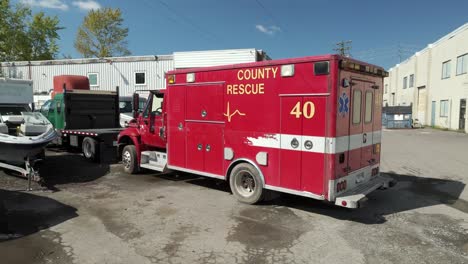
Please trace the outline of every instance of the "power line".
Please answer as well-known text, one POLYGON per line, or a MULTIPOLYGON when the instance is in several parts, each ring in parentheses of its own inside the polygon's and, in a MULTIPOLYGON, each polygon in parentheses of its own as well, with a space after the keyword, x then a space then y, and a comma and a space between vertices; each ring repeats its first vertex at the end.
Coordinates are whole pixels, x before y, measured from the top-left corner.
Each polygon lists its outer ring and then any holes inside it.
POLYGON ((212 40, 219 41, 220 39, 221 38, 209 32, 204 30, 199 26, 192 20, 184 16, 179 14, 175 9, 171 8, 168 4, 161 0, 158 0, 159 3, 163 6, 169 11, 181 19, 187 24, 191 26, 195 29, 201 33, 206 35, 206 36, 211 38, 212 40))
POLYGON ((261 7, 266 14, 275 25, 280 27, 281 28, 282 26, 274 15, 258 0, 255 0, 257 4, 261 7))
MULTIPOLYGON (((178 17, 180 19, 177 19, 168 14, 164 12, 159 12, 157 13, 161 14, 168 19, 174 23, 177 24, 184 26, 188 25, 193 28, 197 30, 197 31, 202 34, 197 35, 209 41, 211 41, 215 40, 219 42, 220 38, 208 32, 205 32, 202 28, 198 26, 193 22, 179 14, 172 8, 166 3, 162 2, 164 1, 159 0, 158 2, 174 16, 178 17), (181 23, 182 20, 185 23, 181 23)), ((155 3, 149 0, 143 0, 144 3, 149 7, 153 9, 158 10, 158 8, 153 4, 155 3)))

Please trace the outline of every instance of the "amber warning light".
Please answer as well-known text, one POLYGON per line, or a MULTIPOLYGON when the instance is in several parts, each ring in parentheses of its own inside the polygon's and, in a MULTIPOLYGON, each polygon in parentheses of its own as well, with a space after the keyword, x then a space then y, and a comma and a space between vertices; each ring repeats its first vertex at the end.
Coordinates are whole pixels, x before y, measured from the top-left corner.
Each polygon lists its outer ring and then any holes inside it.
POLYGON ((170 84, 174 84, 175 82, 175 75, 168 75, 167 77, 169 85, 170 84))
POLYGON ((388 77, 389 76, 388 72, 378 67, 374 67, 367 65, 363 65, 356 62, 342 60, 340 64, 341 69, 346 69, 348 70, 361 72, 370 74, 384 77, 388 77))

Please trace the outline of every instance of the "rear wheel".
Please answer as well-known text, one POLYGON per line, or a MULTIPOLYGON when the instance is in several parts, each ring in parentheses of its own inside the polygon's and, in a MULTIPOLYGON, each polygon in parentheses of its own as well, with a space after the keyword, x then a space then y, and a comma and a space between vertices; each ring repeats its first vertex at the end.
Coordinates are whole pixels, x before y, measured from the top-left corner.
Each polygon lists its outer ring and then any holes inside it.
POLYGON ((229 181, 231 189, 235 197, 241 202, 249 204, 254 204, 261 201, 264 197, 263 182, 258 171, 255 167, 250 164, 246 163, 242 163, 235 166, 231 172, 229 181))
POLYGON ((129 145, 125 146, 122 152, 122 163, 124 167, 124 171, 131 174, 136 174, 139 170, 139 166, 137 160, 137 156, 136 149, 134 145, 129 145))
POLYGON ((85 157, 93 161, 97 161, 98 154, 97 156, 96 152, 97 154, 97 141, 89 137, 85 137, 82 143, 82 152, 85 157))

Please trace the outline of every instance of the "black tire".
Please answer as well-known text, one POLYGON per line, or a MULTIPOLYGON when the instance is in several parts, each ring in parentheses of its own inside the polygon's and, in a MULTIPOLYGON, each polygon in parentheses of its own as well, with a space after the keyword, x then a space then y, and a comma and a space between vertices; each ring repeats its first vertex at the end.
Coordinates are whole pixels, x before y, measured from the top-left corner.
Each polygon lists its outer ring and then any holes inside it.
POLYGON ((123 148, 122 155, 122 163, 124 167, 125 172, 130 174, 134 174, 138 173, 140 169, 137 160, 137 156, 136 149, 134 145, 127 145, 123 148))
POLYGON ((97 141, 92 138, 88 137, 85 137, 82 143, 82 152, 85 158, 86 158, 95 162, 96 161, 98 160, 97 149, 98 149, 97 145, 97 141))
POLYGON ((241 163, 236 165, 231 172, 229 180, 231 190, 234 195, 240 202, 248 204, 254 204, 259 202, 263 200, 265 192, 263 188, 263 182, 258 171, 255 167, 250 164, 246 163, 241 163))

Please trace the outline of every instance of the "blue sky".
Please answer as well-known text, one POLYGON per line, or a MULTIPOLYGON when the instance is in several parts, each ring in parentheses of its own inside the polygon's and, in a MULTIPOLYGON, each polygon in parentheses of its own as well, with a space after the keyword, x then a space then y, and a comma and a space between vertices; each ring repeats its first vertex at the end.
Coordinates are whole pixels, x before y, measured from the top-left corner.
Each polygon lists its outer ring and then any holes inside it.
POLYGON ((398 63, 400 56, 404 59, 462 25, 468 22, 468 0, 439 1, 435 0, 389 0, 385 1, 341 0, 280 1, 276 0, 202 0, 196 1, 180 0, 14 0, 32 5, 33 12, 43 11, 50 15, 57 15, 65 29, 60 31, 60 57, 64 54, 77 58, 81 57, 73 47, 77 29, 90 8, 108 7, 119 8, 123 11, 124 23, 130 30, 128 41, 132 55, 170 54, 177 51, 242 48, 252 48, 263 49, 274 59, 333 53, 334 44, 343 40, 352 40, 351 56, 388 68, 398 63))

